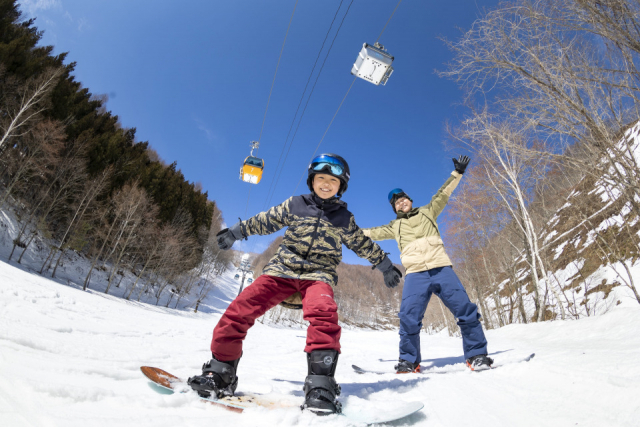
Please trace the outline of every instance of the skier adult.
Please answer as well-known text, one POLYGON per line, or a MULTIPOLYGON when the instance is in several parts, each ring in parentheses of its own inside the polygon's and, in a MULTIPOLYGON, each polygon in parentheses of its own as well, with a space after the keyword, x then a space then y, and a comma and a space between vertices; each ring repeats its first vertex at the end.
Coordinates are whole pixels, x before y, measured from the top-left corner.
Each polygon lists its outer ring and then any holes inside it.
POLYGON ((309 323, 305 351, 307 355, 308 373, 304 385, 305 401, 302 407, 320 415, 341 412, 341 406, 337 399, 341 389, 334 379, 339 353, 341 329, 338 323, 337 305, 334 300, 332 288, 338 281, 336 268, 341 261, 343 244, 373 264, 381 271, 388 286, 397 286, 402 275, 378 245, 368 238, 356 224, 352 213, 347 210, 347 204, 339 199, 347 189, 350 176, 349 166, 343 158, 334 154, 323 154, 313 159, 309 166, 307 184, 312 194, 291 197, 283 203, 218 233, 218 244, 221 249, 230 249, 234 242, 254 234, 266 235, 287 227, 282 243, 259 277, 230 304, 214 329, 211 350, 213 358, 203 366, 202 374, 189 378, 188 383, 203 397, 233 395, 238 383, 237 370, 242 351, 242 342, 255 320, 277 304, 285 302, 289 307, 301 305, 304 317, 309 323))
POLYGON ((400 187, 389 192, 388 199, 398 218, 386 225, 378 227, 363 229, 364 233, 375 241, 395 239, 401 253, 401 261, 406 270, 406 275, 399 314, 400 326, 399 362, 395 367, 397 373, 420 372, 421 353, 420 348, 420 332, 425 311, 432 294, 436 294, 456 318, 462 334, 464 356, 469 367, 473 370, 489 369, 493 362, 487 355, 487 342, 481 324, 477 306, 471 302, 459 279, 452 268, 452 264, 444 249, 437 222, 437 218, 445 207, 452 193, 460 181, 470 160, 468 156, 461 156, 457 159, 453 158, 454 170, 444 184, 433 197, 430 203, 418 208, 413 208, 413 201, 400 187))

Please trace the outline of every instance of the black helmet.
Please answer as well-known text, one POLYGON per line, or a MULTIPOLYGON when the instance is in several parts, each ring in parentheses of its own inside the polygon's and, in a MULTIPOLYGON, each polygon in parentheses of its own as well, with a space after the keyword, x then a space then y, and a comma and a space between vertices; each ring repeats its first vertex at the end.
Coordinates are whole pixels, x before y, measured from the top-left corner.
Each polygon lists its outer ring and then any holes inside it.
POLYGON ((412 202, 414 201, 400 188, 396 188, 392 190, 391 190, 388 195, 388 199, 394 211, 395 212, 396 212, 395 205, 396 201, 399 199, 404 197, 408 199, 412 202))
POLYGON ((318 173, 325 173, 334 176, 340 180, 340 187, 336 196, 340 198, 347 189, 350 176, 350 172, 348 164, 342 157, 331 153, 325 153, 315 157, 311 162, 308 168, 308 175, 307 184, 309 189, 313 192, 313 176, 318 173))

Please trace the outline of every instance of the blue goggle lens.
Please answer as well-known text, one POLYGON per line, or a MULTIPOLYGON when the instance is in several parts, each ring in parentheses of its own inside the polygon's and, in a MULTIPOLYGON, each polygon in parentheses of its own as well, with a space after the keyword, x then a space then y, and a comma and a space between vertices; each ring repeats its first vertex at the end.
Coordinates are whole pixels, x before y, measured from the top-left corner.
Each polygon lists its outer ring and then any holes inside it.
POLYGON ((340 176, 343 174, 344 169, 340 165, 336 165, 328 163, 319 163, 312 165, 312 169, 316 171, 321 171, 327 168, 331 171, 332 174, 340 176))
POLYGON ((338 176, 342 176, 345 170, 344 164, 337 159, 332 157, 322 155, 313 159, 311 163, 311 169, 315 171, 321 171, 327 168, 331 171, 331 173, 338 176))
POLYGON ((388 195, 388 201, 391 202, 394 196, 400 194, 404 194, 404 192, 401 188, 397 188, 392 190, 391 191, 388 195))

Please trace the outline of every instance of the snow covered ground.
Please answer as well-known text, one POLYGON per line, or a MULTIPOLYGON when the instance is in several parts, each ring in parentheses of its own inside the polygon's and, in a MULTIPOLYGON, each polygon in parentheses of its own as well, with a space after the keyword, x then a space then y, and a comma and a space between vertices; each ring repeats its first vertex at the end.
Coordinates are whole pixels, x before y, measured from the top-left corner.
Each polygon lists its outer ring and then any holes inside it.
MULTIPOLYGON (((350 422, 342 416, 318 417, 294 408, 274 410, 253 409, 239 415, 203 403, 192 394, 161 395, 153 391, 138 369, 142 365, 158 366, 183 378, 199 372, 202 363, 210 358, 209 345, 211 333, 221 311, 237 291, 238 282, 232 279, 234 271, 229 271, 216 292, 228 298, 212 298, 209 306, 219 304, 209 313, 194 313, 134 302, 61 284, 0 261, 0 425, 5 426, 283 426, 345 426, 350 422)), ((640 307, 622 305, 601 316, 574 321, 561 321, 524 325, 514 325, 488 332, 490 351, 498 364, 536 353, 531 362, 509 364, 495 370, 477 373, 462 368, 461 340, 444 335, 422 336, 423 368, 452 372, 444 374, 398 375, 354 374, 351 364, 391 372, 397 355, 397 331, 343 330, 343 349, 336 377, 343 387, 343 404, 373 404, 395 400, 422 401, 424 410, 392 425, 429 426, 640 426, 640 307)), ((248 335, 239 369, 239 390, 276 394, 300 404, 306 368, 304 330, 268 326, 257 323, 248 335)))

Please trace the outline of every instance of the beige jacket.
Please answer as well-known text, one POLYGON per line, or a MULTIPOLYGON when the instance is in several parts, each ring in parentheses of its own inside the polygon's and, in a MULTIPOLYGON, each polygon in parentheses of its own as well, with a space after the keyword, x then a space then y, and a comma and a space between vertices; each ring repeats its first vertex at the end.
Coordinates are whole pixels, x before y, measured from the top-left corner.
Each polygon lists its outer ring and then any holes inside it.
POLYGON ((414 208, 407 213, 399 212, 397 218, 386 225, 378 227, 363 229, 364 233, 374 241, 395 239, 401 253, 401 260, 407 274, 429 270, 435 268, 453 265, 445 251, 436 220, 445 207, 451 194, 461 180, 462 175, 454 171, 444 184, 433 197, 430 203, 419 208, 414 208))

